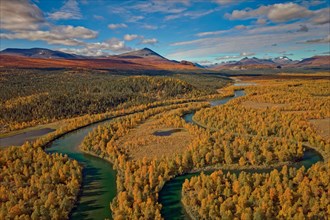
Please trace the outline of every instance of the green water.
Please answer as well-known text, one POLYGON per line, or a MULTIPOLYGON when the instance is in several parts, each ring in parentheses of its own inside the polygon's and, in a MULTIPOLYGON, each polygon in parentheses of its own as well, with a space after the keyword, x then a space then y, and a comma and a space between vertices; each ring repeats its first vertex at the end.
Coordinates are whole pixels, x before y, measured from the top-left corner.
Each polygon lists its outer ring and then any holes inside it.
MULTIPOLYGON (((162 189, 159 194, 159 202, 163 205, 161 212, 164 219, 174 220, 185 219, 189 219, 186 214, 182 202, 181 204, 181 199, 182 185, 186 179, 190 180, 191 177, 200 175, 201 172, 196 172, 198 173, 187 174, 179 176, 166 183, 162 189)), ((317 162, 324 161, 322 157, 319 153, 312 149, 307 149, 304 153, 303 159, 292 166, 298 168, 303 166, 307 169, 317 162)), ((241 171, 252 173, 261 173, 270 172, 274 169, 262 169, 256 170, 249 169, 245 170, 234 170, 230 171, 226 170, 222 170, 225 172, 229 172, 234 173, 238 175, 241 171)), ((214 171, 208 171, 204 174, 210 174, 214 171)))
POLYGON ((99 123, 71 132, 52 142, 46 150, 47 153, 59 153, 66 154, 71 158, 76 160, 84 166, 82 188, 80 196, 75 208, 72 211, 71 219, 85 219, 87 220, 111 218, 110 203, 116 194, 116 173, 113 169, 110 163, 102 159, 82 153, 79 148, 79 146, 87 134, 100 124, 99 123))
MULTIPOLYGON (((162 205, 161 213, 164 219, 174 220, 185 219, 189 219, 185 212, 181 199, 182 185, 186 179, 190 180, 191 177, 200 175, 201 171, 196 173, 192 173, 179 176, 174 178, 170 181, 166 182, 159 194, 159 201, 162 205)), ((315 163, 323 160, 322 156, 316 151, 312 149, 307 149, 304 153, 303 158, 291 166, 298 168, 302 166, 308 169, 315 163)), ((224 99, 220 100, 215 100, 210 102, 212 106, 215 106, 224 104, 231 100, 231 99, 245 95, 244 90, 235 91, 235 95, 232 97, 228 97, 224 99)), ((270 172, 274 169, 261 169, 257 170, 253 169, 249 170, 245 170, 245 172, 254 173, 254 172, 261 173, 270 172)), ((192 119, 194 112, 187 114, 183 116, 184 120, 188 123, 194 123, 192 119)), ((239 174, 243 170, 232 170, 230 171, 226 170, 222 170, 225 172, 229 172, 239 174)), ((210 174, 214 171, 203 172, 206 174, 210 174)))

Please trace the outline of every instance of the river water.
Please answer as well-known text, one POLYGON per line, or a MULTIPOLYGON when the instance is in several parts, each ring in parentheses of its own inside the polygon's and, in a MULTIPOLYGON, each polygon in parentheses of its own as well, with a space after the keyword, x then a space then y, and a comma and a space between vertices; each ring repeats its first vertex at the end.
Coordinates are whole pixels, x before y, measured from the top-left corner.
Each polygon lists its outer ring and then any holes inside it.
POLYGON ((112 169, 112 164, 100 158, 86 154, 80 151, 79 146, 82 142, 85 136, 97 126, 106 123, 106 121, 100 123, 91 125, 69 133, 54 141, 50 144, 46 150, 47 153, 59 153, 66 154, 71 158, 76 160, 83 165, 83 182, 80 196, 75 208, 72 212, 71 219, 79 219, 98 220, 107 218, 111 218, 110 203, 116 195, 116 172, 112 169))
MULTIPOLYGON (((159 201, 162 205, 161 215, 165 218, 163 219, 174 220, 189 219, 184 209, 181 199, 182 185, 186 179, 190 179, 191 177, 200 175, 201 172, 196 172, 178 176, 167 182, 165 184, 159 194, 159 201)), ((307 149, 304 153, 303 158, 298 162, 291 166, 298 168, 304 166, 308 169, 314 164, 319 161, 323 161, 322 156, 316 151, 312 149, 307 149)), ((234 98, 243 96, 245 95, 244 90, 236 90, 234 96, 219 100, 215 100, 210 102, 212 106, 222 105, 234 98)), ((183 117, 186 122, 195 124, 192 119, 195 112, 184 115, 183 117)), ((249 170, 248 169, 244 172, 257 172, 259 173, 270 172, 274 169, 261 169, 257 170, 253 169, 249 170)), ((239 174, 243 170, 233 170, 229 171, 223 170, 225 172, 229 172, 239 174)), ((203 172, 206 174, 210 174, 214 171, 203 172)))
MULTIPOLYGON (((66 134, 50 143, 48 147, 45 151, 48 153, 57 153, 66 154, 71 158, 76 160, 84 166, 83 175, 83 182, 80 197, 73 211, 70 219, 87 219, 89 220, 111 218, 110 203, 116 195, 116 173, 113 169, 112 164, 100 158, 86 154, 80 151, 79 147, 86 135, 99 125, 109 122, 112 119, 91 125, 66 134)), ((199 175, 201 173, 195 173, 178 176, 165 184, 159 195, 159 200, 163 206, 162 211, 162 216, 166 219, 185 219, 186 217, 181 202, 181 193, 182 185, 185 179, 189 179, 193 176, 199 175)), ((318 161, 322 160, 322 156, 312 149, 305 151, 302 161, 294 165, 298 167, 303 165, 309 168, 310 166, 318 161)), ((221 100, 216 100, 210 101, 211 106, 215 106, 224 104, 234 98, 245 95, 243 90, 237 90, 234 97, 228 97, 221 100)), ((192 118, 195 113, 185 114, 184 119, 189 123, 193 123, 192 118)), ((268 172, 271 170, 261 170, 258 172, 268 172)), ((238 173, 240 171, 230 171, 238 173)), ((164 135, 162 132, 160 135, 164 135)))

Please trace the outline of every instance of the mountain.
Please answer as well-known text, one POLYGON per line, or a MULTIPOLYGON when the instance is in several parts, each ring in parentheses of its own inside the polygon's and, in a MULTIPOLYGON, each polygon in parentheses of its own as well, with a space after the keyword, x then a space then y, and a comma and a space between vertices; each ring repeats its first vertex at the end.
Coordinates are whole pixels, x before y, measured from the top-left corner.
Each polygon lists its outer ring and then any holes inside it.
POLYGON ((125 53, 117 55, 116 56, 116 57, 132 59, 137 58, 145 58, 162 59, 167 60, 166 58, 160 55, 152 50, 148 48, 144 48, 142 49, 125 53))
POLYGON ((297 63, 292 66, 296 67, 321 67, 325 68, 330 69, 330 57, 329 55, 327 56, 312 56, 314 57, 304 59, 297 63))
POLYGON ((214 66, 210 69, 218 70, 227 69, 236 70, 253 69, 272 68, 276 67, 276 63, 269 59, 261 59, 254 57, 250 58, 246 57, 238 61, 231 61, 214 66))
POLYGON ((272 60, 266 59, 261 59, 254 57, 250 58, 246 57, 242 59, 235 64, 238 65, 236 64, 241 65, 274 65, 274 62, 272 60))
POLYGON ((293 60, 285 56, 280 56, 282 57, 277 57, 269 59, 260 59, 255 57, 249 58, 246 57, 238 61, 229 61, 225 62, 209 67, 210 69, 217 70, 243 70, 249 69, 280 68, 309 68, 313 67, 324 68, 330 69, 330 56, 316 56, 309 58, 304 59, 300 61, 293 60))
POLYGON ((8 48, 0 52, 0 55, 6 55, 21 56, 33 58, 53 59, 80 59, 85 57, 81 56, 73 54, 66 53, 59 51, 49 50, 51 49, 39 48, 23 49, 15 48, 8 48))
POLYGON ((41 48, 21 49, 9 48, 0 52, 0 58, 1 62, 0 67, 37 68, 75 68, 98 69, 127 70, 137 70, 141 71, 146 70, 197 70, 201 68, 187 61, 181 62, 169 60, 148 48, 143 48, 143 49, 117 55, 105 57, 87 57, 41 48))
POLYGON ((279 65, 285 65, 292 64, 297 62, 299 61, 295 61, 291 59, 286 56, 279 56, 281 57, 276 57, 271 59, 273 62, 279 65))
POLYGON ((137 64, 153 66, 154 68, 167 69, 175 70, 176 69, 187 69, 191 70, 194 69, 198 69, 200 68, 191 62, 182 60, 184 61, 179 62, 175 60, 170 60, 152 50, 148 48, 144 48, 142 49, 125 53, 113 56, 109 56, 116 59, 127 60, 127 61, 137 63, 137 64))

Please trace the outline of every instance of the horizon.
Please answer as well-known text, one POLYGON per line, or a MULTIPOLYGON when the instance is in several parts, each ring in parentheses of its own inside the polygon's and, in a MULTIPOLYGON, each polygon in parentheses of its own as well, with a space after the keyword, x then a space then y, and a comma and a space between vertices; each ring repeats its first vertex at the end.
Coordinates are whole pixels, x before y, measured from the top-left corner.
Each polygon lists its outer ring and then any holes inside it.
POLYGON ((263 59, 286 56, 294 60, 299 60, 318 55, 329 55, 330 32, 329 0, 323 1, 269 1, 261 3, 257 1, 242 1, 216 0, 208 2, 189 0, 157 1, 99 1, 77 0, 53 1, 15 1, 4 0, 1 4, 1 30, 0 34, 1 42, 0 49, 13 48, 43 48, 81 55, 96 56, 114 55, 144 48, 148 48, 171 60, 187 60, 204 65, 239 60, 245 57, 255 57, 263 59))

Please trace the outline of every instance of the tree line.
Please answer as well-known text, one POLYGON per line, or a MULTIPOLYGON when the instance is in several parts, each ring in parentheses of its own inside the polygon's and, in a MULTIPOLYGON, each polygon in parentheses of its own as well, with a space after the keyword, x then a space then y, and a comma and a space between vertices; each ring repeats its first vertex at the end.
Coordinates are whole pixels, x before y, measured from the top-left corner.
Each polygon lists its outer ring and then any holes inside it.
POLYGON ((202 174, 184 182, 182 190, 182 200, 187 210, 194 218, 201 219, 252 219, 256 220, 269 219, 327 219, 330 215, 330 202, 328 193, 330 185, 330 180, 329 176, 330 168, 330 161, 323 163, 318 163, 314 165, 308 170, 303 167, 299 169, 284 167, 279 171, 275 169, 270 173, 251 173, 241 172, 238 174, 222 171, 217 171, 209 175, 202 174))

